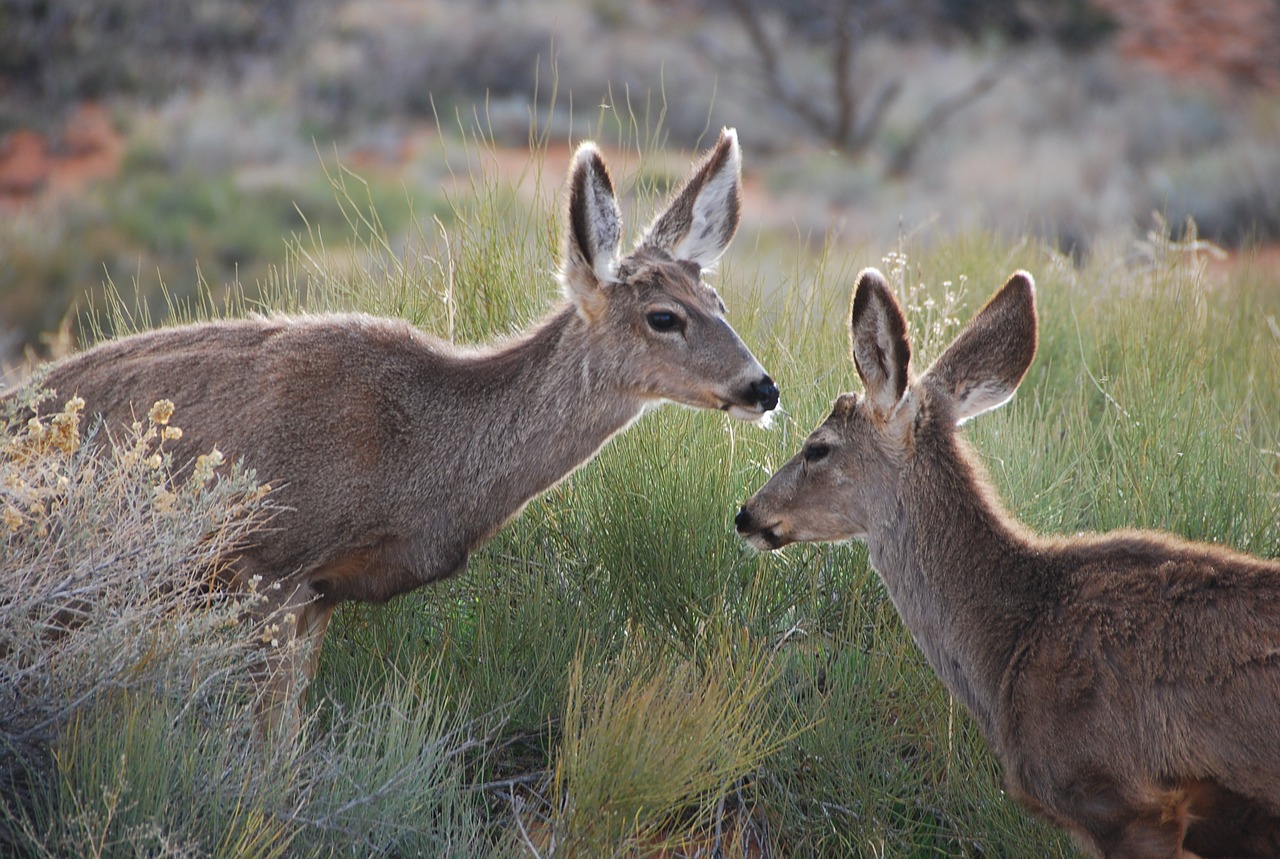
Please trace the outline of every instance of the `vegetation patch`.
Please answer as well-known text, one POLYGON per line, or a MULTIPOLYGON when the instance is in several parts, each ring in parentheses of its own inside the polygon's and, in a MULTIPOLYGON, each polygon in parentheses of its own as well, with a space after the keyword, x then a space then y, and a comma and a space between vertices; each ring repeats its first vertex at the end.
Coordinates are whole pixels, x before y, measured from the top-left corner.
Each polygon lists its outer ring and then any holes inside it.
MULTIPOLYGON (((1129 525, 1167 529, 1270 557, 1280 556, 1280 298, 1260 270, 1244 265, 1216 274, 1207 245, 1188 230, 1158 225, 1143 241, 1100 246, 1081 267, 1033 239, 1010 240, 980 229, 853 253, 834 244, 801 254, 791 242, 739 241, 713 279, 735 327, 780 384, 785 412, 769 432, 669 406, 648 415, 592 462, 540 498, 477 555, 466 574, 378 607, 343 606, 336 615, 309 698, 309 722, 296 747, 264 751, 250 735, 245 690, 230 679, 256 657, 237 632, 237 602, 197 586, 271 506, 247 475, 225 462, 194 483, 165 461, 164 436, 183 416, 154 412, 131 437, 109 440, 80 425, 92 406, 53 401, 35 430, 26 411, 7 416, 0 487, 0 680, 5 836, 21 855, 210 855, 692 855, 716 843, 729 855, 1078 856, 1068 837, 1027 815, 1001 792, 999 771, 971 721, 928 670, 859 546, 793 547, 769 558, 745 551, 733 533, 733 512, 828 413, 836 393, 856 388, 846 349, 850 272, 872 262, 886 271, 912 322, 918 367, 926 366, 988 293, 1018 267, 1037 276, 1041 349, 1014 402, 966 430, 1014 516, 1051 534, 1129 525)), ((241 298, 229 311, 356 309, 402 316, 454 342, 490 339, 520 328, 558 299, 552 272, 559 215, 528 205, 506 177, 482 172, 446 215, 393 239, 351 183, 359 252, 341 256, 300 235, 254 299, 241 298)), ((620 169, 616 184, 645 196, 659 185, 643 165, 620 169)), ((212 301, 189 308, 193 316, 229 312, 212 301)))

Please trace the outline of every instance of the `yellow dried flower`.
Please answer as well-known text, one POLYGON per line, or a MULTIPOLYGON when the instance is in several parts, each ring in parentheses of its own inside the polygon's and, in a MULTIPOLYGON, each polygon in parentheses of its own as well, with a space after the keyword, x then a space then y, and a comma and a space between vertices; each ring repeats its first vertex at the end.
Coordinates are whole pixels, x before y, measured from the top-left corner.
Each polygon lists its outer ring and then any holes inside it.
POLYGON ((79 445, 78 421, 63 421, 60 414, 54 418, 54 431, 51 444, 65 454, 70 454, 75 452, 79 445))
POLYGON ((163 462, 161 454, 157 453, 152 455, 146 460, 146 464, 153 470, 160 468, 163 462))
POLYGON ((163 431, 162 438, 166 440, 177 440, 181 438, 184 432, 178 426, 166 426, 163 431))
POLYGON ((18 530, 23 523, 23 518, 20 512, 16 508, 11 505, 7 505, 3 513, 2 519, 9 532, 14 532, 18 530))
POLYGON ((175 408, 173 402, 167 399, 163 399, 155 402, 151 408, 148 415, 150 421, 155 424, 162 425, 167 425, 174 412, 175 408))
POLYGON ((154 505, 157 510, 161 512, 169 512, 173 510, 178 496, 161 485, 154 488, 154 505))
POLYGON ((193 480, 202 483, 206 483, 213 477, 215 469, 222 465, 224 461, 224 456, 215 446, 209 454, 203 454, 197 457, 193 474, 193 480))

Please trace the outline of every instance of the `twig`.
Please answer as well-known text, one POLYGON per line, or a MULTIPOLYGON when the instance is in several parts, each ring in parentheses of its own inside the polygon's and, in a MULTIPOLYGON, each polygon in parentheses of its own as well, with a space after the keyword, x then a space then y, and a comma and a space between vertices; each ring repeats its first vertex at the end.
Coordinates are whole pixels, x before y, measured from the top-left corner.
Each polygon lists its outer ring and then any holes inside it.
MULTIPOLYGON (((508 794, 512 807, 514 818, 524 845, 537 859, 541 859, 541 854, 530 836, 517 807, 514 792, 509 791, 508 794)), ((554 832, 551 832, 549 847, 550 851, 549 855, 554 855, 555 847, 554 832)))

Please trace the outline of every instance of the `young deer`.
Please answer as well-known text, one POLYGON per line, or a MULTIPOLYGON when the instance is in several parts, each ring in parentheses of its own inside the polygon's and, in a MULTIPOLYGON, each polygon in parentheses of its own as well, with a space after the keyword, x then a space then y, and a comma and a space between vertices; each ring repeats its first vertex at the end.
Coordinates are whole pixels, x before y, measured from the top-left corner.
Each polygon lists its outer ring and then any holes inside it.
POLYGON ((1038 344, 1033 282, 1026 273, 1015 273, 921 377, 912 379, 904 314, 879 273, 868 269, 859 276, 852 303, 852 358, 865 393, 840 395, 830 416, 736 516, 738 533, 759 549, 777 549, 793 542, 865 539, 873 564, 907 627, 946 687, 969 709, 1002 766, 1010 795, 1069 829, 1103 857, 1280 856, 1280 564, 1165 534, 1131 531, 1065 538, 1042 538, 1027 532, 1002 508, 956 424, 1008 401, 1030 365, 1038 344))
POLYGON ((185 432, 173 450, 179 463, 215 447, 239 458, 278 488, 272 496, 288 509, 232 563, 232 587, 260 576, 263 590, 280 596, 263 609, 291 611, 297 622, 266 690, 269 723, 296 719, 298 696, 313 673, 321 640, 336 603, 346 600, 380 602, 463 570, 469 556, 535 497, 585 462, 653 403, 669 400, 754 421, 777 406, 778 388, 725 320, 725 305, 700 275, 722 255, 738 227, 741 189, 739 144, 728 128, 630 252, 620 256, 621 220, 609 174, 598 150, 589 142, 578 148, 571 167, 566 240, 558 278, 567 299, 521 337, 487 348, 454 348, 399 321, 352 314, 247 319, 196 324, 138 334, 99 346, 53 366, 44 382, 63 398, 79 395, 113 427, 146 413, 155 399, 171 398, 185 432))

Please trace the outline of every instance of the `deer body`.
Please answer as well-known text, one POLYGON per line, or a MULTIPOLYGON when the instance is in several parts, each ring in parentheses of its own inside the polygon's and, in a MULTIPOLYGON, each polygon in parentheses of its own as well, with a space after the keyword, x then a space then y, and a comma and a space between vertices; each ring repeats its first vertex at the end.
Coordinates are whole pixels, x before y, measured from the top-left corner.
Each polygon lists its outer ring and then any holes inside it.
POLYGON ((722 254, 738 226, 741 161, 735 133, 727 130, 627 256, 617 253, 622 228, 611 181, 599 153, 588 143, 579 148, 571 173, 568 226, 560 278, 567 300, 526 334, 487 348, 459 348, 430 337, 401 321, 346 314, 210 322, 144 333, 101 345, 54 366, 43 381, 63 398, 78 395, 113 428, 146 413, 154 399, 171 398, 184 433, 173 449, 178 464, 215 447, 239 458, 278 488, 273 496, 284 508, 258 542, 232 561, 232 583, 242 586, 255 576, 298 621, 294 636, 310 644, 299 663, 275 672, 265 696, 275 722, 295 718, 296 674, 310 677, 329 616, 338 602, 351 599, 378 602, 462 570, 469 555, 541 492, 584 463, 649 405, 667 399, 755 420, 777 405, 777 388, 723 317, 724 305, 700 274, 722 254))
POLYGON ((61 364, 45 382, 58 390, 73 389, 118 424, 145 410, 131 392, 174 390, 173 379, 198 380, 177 385, 172 396, 185 435, 172 447, 176 463, 186 462, 215 445, 225 451, 250 451, 246 458, 260 475, 285 482, 275 492, 276 500, 305 514, 288 518, 289 539, 265 541, 245 554, 257 571, 307 570, 309 586, 325 599, 381 601, 461 570, 468 554, 494 534, 532 498, 590 458, 613 435, 641 414, 644 398, 612 394, 574 359, 586 355, 581 319, 564 310, 524 340, 487 352, 459 353, 401 322, 357 315, 237 320, 160 330, 110 343, 61 364), (316 378, 345 393, 340 397, 322 396, 313 388, 316 378), (248 401, 254 403, 252 420, 225 421, 248 401), (429 403, 423 403, 423 380, 429 380, 429 403))
POLYGON ((791 461, 745 504, 737 517, 738 532, 760 548, 861 537, 903 621, 947 688, 968 708, 1003 767, 1009 794, 1072 831, 1097 854, 1105 857, 1276 856, 1280 849, 1280 563, 1164 534, 1132 530, 1059 539, 1029 533, 1002 508, 956 424, 1009 399, 1036 351, 1034 294, 1029 275, 1016 274, 920 378, 911 380, 904 318, 880 275, 868 270, 856 286, 852 324, 854 361, 867 393, 840 396, 832 414, 791 461))

